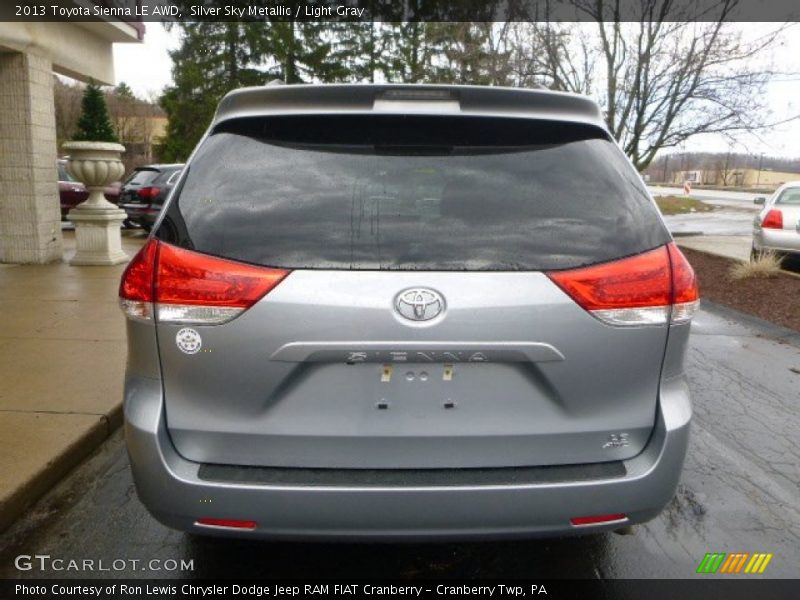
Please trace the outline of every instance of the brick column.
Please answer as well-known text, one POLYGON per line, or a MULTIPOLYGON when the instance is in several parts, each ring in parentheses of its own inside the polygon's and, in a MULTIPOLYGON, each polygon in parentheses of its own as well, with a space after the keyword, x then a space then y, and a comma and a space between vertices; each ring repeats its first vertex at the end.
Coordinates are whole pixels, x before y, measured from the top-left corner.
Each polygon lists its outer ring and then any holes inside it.
POLYGON ((56 145, 52 63, 48 58, 30 53, 0 52, 0 262, 13 263, 44 263, 62 260, 62 241, 56 167, 57 150, 56 145))

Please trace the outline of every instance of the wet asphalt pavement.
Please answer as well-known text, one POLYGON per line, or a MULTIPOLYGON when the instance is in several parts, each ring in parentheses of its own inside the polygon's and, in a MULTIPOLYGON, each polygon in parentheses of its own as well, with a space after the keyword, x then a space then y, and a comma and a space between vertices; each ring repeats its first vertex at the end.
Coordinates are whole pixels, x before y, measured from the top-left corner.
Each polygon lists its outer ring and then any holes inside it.
MULTIPOLYGON (((699 189, 692 192, 691 196, 716 207, 713 212, 690 213, 663 216, 668 228, 673 235, 751 235, 753 227, 754 216, 762 209, 753 203, 753 198, 765 195, 737 192, 699 189)), ((682 189, 657 187, 649 189, 653 195, 683 195, 682 189)))
POLYGON ((728 209, 722 208, 712 212, 702 213, 693 213, 664 216, 665 222, 672 235, 703 235, 748 236, 752 235, 755 211, 740 209, 728 209))
POLYGON ((696 317, 687 364, 695 411, 689 455, 676 497, 660 517, 625 536, 613 533, 574 538, 505 542, 427 544, 335 544, 273 543, 194 538, 161 526, 148 515, 136 498, 121 434, 117 434, 47 497, 0 539, 0 578, 79 577, 265 577, 538 578, 691 578, 706 552, 772 552, 774 556, 763 577, 797 578, 800 572, 800 334, 765 326, 718 307, 708 306, 696 317), (21 554, 43 554, 66 559, 141 560, 139 564, 112 573, 17 571, 13 558, 21 554), (142 564, 153 559, 193 560, 194 570, 182 573, 143 570, 142 564))

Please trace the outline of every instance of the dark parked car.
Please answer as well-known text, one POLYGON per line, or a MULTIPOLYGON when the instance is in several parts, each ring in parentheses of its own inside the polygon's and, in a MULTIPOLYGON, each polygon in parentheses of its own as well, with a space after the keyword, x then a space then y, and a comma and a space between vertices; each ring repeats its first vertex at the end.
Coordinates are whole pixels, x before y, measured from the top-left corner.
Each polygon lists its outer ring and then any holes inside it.
MULTIPOLYGON (((61 214, 62 220, 67 220, 67 214, 70 210, 86 200, 90 194, 83 183, 75 180, 67 171, 67 159, 60 159, 57 161, 58 183, 61 214)), ((107 200, 114 204, 118 204, 121 186, 121 182, 115 182, 104 188, 104 195, 107 200)))
POLYGON ((124 182, 120 195, 120 205, 128 214, 128 223, 136 224, 148 231, 152 228, 170 191, 177 180, 184 165, 180 164, 154 164, 140 167, 134 170, 130 177, 124 182))

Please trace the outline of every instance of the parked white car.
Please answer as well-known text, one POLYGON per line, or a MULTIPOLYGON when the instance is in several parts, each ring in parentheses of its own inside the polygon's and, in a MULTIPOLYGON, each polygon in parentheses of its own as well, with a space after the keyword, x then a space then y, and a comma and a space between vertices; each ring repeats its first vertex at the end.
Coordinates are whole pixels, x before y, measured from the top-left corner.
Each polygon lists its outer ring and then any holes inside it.
POLYGON ((762 197, 754 199, 755 204, 763 205, 763 209, 759 213, 754 220, 752 252, 751 257, 756 258, 766 251, 772 251, 782 254, 789 254, 800 255, 800 180, 783 184, 769 199, 762 197))

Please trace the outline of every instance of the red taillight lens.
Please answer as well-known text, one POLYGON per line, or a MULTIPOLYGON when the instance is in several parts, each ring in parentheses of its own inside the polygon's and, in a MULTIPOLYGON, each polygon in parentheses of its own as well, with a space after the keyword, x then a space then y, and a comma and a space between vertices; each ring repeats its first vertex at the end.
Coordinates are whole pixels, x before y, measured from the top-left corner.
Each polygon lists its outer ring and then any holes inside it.
POLYGON ((665 246, 640 255, 608 263, 566 271, 549 273, 549 276, 580 305, 587 310, 645 307, 670 305, 671 296, 670 272, 668 252, 665 246))
POLYGON ((693 268, 680 250, 674 243, 670 243, 668 247, 672 272, 672 283, 673 291, 671 323, 687 323, 692 319, 699 305, 699 288, 693 268))
POLYGON ((767 214, 761 224, 761 228, 766 228, 783 229, 783 214, 781 210, 777 209, 771 209, 767 214))
POLYGON ((149 201, 155 199, 159 195, 161 191, 158 187, 149 186, 141 188, 137 191, 137 196, 142 199, 149 201))
POLYGON ((698 298, 696 282, 692 268, 673 242, 654 250, 635 256, 611 262, 572 270, 547 273, 549 277, 578 304, 604 322, 615 325, 657 325, 667 323, 672 315, 672 322, 682 322, 691 318, 698 298), (676 304, 692 304, 681 308, 680 314, 673 310, 676 304))
POLYGON ((575 526, 590 525, 626 520, 627 518, 626 514, 622 513, 617 513, 615 514, 600 515, 581 517, 570 518, 570 523, 575 526))
POLYGON ((678 247, 673 243, 669 243, 668 248, 672 272, 673 297, 672 301, 674 304, 690 302, 696 302, 699 298, 699 289, 694 271, 690 264, 678 247))
POLYGON ((120 297, 123 308, 128 315, 134 318, 150 318, 143 315, 144 311, 132 312, 135 302, 154 303, 160 321, 178 323, 219 324, 230 320, 254 304, 272 289, 288 274, 287 270, 258 267, 218 258, 183 249, 151 239, 131 262, 124 274, 120 287, 120 297))
POLYGON ((120 305, 127 316, 133 319, 147 321, 153 319, 154 299, 154 277, 158 252, 158 242, 154 240, 149 240, 132 259, 124 271, 119 288, 120 305))
POLYGON ((197 520, 196 524, 201 525, 215 527, 222 527, 254 530, 257 526, 257 522, 250 520, 222 519, 214 518, 201 518, 197 520))
POLYGON ((159 255, 156 286, 158 303, 248 308, 273 288, 288 274, 287 270, 258 267, 209 256, 162 243, 159 255))
POLYGON ((155 268, 158 250, 158 241, 150 239, 139 251, 130 262, 124 272, 120 283, 119 296, 124 299, 150 302, 154 301, 154 292, 153 285, 155 268))

